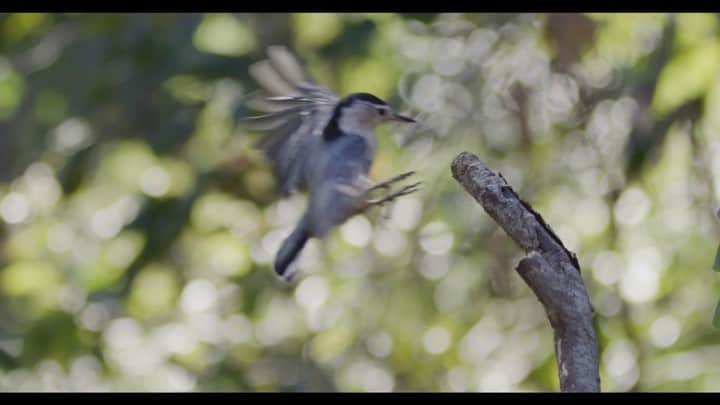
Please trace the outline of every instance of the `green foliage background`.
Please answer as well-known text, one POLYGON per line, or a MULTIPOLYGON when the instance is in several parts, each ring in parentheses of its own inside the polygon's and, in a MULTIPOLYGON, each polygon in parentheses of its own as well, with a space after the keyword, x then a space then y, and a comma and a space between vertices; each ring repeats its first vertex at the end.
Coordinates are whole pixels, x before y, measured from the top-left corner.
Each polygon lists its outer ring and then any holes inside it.
POLYGON ((305 391, 557 391, 551 329, 537 300, 512 270, 522 254, 449 175, 451 158, 465 149, 478 154, 539 211, 578 256, 595 310, 601 353, 602 386, 605 391, 720 390, 720 344, 711 323, 720 287, 711 267, 720 232, 715 214, 720 196, 720 22, 713 14, 492 14, 79 14, 0 14, 0 390, 305 391), (387 208, 355 217, 324 241, 311 241, 300 262, 301 277, 289 287, 276 282, 269 264, 279 243, 303 211, 304 197, 278 198, 267 162, 252 146, 260 135, 243 130, 244 98, 256 89, 247 69, 273 43, 294 48, 320 82, 341 93, 370 91, 423 121, 419 128, 388 126, 379 130, 380 150, 372 174, 377 181, 407 170, 417 170, 425 188, 387 208))

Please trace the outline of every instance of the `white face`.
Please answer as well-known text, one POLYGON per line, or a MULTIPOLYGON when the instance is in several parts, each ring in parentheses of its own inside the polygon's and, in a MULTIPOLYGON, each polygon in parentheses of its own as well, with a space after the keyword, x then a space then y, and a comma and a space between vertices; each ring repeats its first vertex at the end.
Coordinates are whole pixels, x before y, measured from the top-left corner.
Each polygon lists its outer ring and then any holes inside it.
POLYGON ((387 121, 393 120, 394 113, 390 107, 386 105, 378 105, 362 101, 355 101, 353 104, 343 109, 339 121, 339 127, 344 132, 358 133, 362 134, 373 131, 377 125, 387 121))

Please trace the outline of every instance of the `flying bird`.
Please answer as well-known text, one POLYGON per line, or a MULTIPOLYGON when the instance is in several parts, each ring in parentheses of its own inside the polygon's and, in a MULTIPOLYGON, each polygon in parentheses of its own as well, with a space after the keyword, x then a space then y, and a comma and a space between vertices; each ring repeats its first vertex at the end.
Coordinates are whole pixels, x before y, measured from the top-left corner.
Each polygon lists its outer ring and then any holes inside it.
POLYGON ((416 191, 419 183, 410 184, 395 192, 389 193, 391 185, 410 176, 413 172, 404 173, 379 183, 373 183, 368 177, 377 147, 375 128, 380 124, 392 121, 415 123, 414 119, 397 113, 384 101, 370 93, 355 93, 342 97, 319 85, 303 68, 301 64, 287 48, 274 45, 267 50, 268 58, 250 66, 250 74, 262 88, 247 104, 251 107, 266 114, 245 119, 249 128, 268 132, 257 145, 272 162, 275 179, 281 194, 286 196, 298 191, 307 191, 309 197, 306 211, 292 232, 281 244, 274 262, 274 271, 281 280, 290 281, 295 273, 295 262, 306 243, 311 237, 322 238, 332 229, 354 215, 363 212, 373 205, 381 205, 398 197, 416 191), (370 192, 379 189, 388 190, 383 198, 369 199, 370 192))

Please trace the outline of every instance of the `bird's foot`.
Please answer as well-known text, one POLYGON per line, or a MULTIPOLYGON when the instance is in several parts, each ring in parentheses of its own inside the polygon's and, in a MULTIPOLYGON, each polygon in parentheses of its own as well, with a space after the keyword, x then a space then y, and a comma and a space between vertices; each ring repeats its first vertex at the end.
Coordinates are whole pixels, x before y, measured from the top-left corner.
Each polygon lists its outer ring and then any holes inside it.
MULTIPOLYGON (((381 206, 398 198, 402 196, 410 194, 418 190, 421 182, 417 182, 406 186, 395 192, 386 195, 380 198, 374 199, 368 199, 366 203, 368 207, 376 205, 381 206)), ((389 180, 395 180, 390 183, 395 182, 407 177, 413 173, 398 176, 397 175, 398 179, 394 178, 389 180)), ((389 188, 389 184, 387 185, 383 185, 382 188, 389 188)))
POLYGON ((370 186, 366 191, 369 192, 379 189, 389 189, 392 184, 396 183, 405 179, 415 174, 415 171, 409 171, 393 177, 389 179, 375 184, 370 186))

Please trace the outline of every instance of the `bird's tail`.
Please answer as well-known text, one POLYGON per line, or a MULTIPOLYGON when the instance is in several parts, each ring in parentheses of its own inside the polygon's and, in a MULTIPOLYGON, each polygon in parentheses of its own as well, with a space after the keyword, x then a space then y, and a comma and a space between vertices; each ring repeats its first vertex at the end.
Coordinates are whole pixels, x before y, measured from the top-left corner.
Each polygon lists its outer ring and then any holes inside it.
POLYGON ((274 270, 278 277, 287 282, 291 280, 295 272, 295 264, 297 258, 310 236, 302 221, 283 242, 276 256, 274 264, 274 270))

